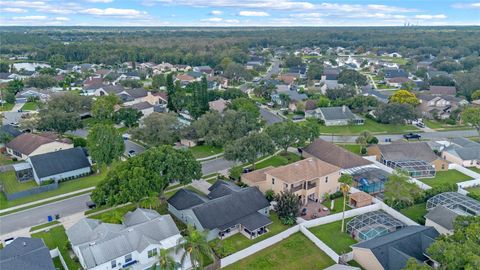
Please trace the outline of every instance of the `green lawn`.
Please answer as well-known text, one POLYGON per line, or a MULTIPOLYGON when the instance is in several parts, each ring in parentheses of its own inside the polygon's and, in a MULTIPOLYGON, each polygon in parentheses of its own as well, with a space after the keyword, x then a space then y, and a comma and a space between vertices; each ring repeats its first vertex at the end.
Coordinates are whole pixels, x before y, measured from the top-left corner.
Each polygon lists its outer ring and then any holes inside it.
POLYGON ((67 234, 66 236, 65 230, 63 226, 59 226, 51 229, 47 232, 41 232, 30 235, 34 238, 42 238, 49 249, 53 249, 58 247, 59 250, 67 265, 68 269, 80 269, 81 265, 73 260, 70 256, 70 253, 74 253, 69 248, 67 234))
POLYGON ((14 161, 9 157, 3 154, 0 154, 0 166, 13 164, 16 162, 14 161))
POLYGON ((428 127, 432 129, 439 130, 458 130, 471 129, 473 128, 468 126, 462 125, 451 125, 444 123, 438 121, 425 119, 424 122, 426 125, 428 127))
POLYGON ((478 168, 472 167, 468 167, 470 168, 466 168, 473 171, 477 173, 480 173, 480 169, 478 168))
POLYGON ((2 104, 0 104, 0 111, 10 111, 14 106, 14 104, 6 103, 2 104))
POLYGON ((90 216, 88 218, 101 220, 103 222, 108 223, 121 224, 123 216, 128 212, 136 209, 136 204, 131 204, 124 206, 113 209, 102 213, 90 216))
POLYGON ((190 185, 188 186, 187 186, 184 188, 192 191, 200 195, 206 196, 205 195, 207 194, 205 194, 201 191, 197 189, 190 185))
POLYGON ((289 153, 281 153, 277 155, 271 157, 263 161, 256 164, 255 163, 255 168, 257 169, 261 169, 266 167, 271 166, 277 167, 282 166, 301 160, 301 157, 293 153, 287 152, 289 153))
POLYGON ((471 177, 464 174, 456 170, 451 169, 453 170, 445 171, 441 171, 437 172, 435 177, 433 178, 425 178, 419 179, 419 180, 428 185, 432 187, 441 186, 439 185, 448 184, 452 184, 466 181, 471 180, 471 177))
POLYGON ((466 190, 470 193, 468 194, 473 194, 477 196, 480 196, 480 187, 475 187, 473 188, 469 188, 466 190))
POLYGON ((195 158, 203 158, 218 154, 223 152, 223 148, 219 147, 215 147, 206 145, 196 145, 198 146, 191 147, 189 148, 195 158))
POLYGON ((401 213, 408 217, 412 220, 422 225, 424 225, 425 221, 424 217, 427 213, 426 204, 425 202, 423 203, 416 204, 400 210, 401 213))
POLYGON ((86 188, 90 187, 95 186, 104 179, 108 169, 103 169, 100 174, 93 174, 89 176, 77 179, 66 181, 59 184, 59 188, 51 191, 41 193, 11 201, 7 201, 5 196, 0 193, 0 209, 3 209, 27 203, 32 202, 43 199, 47 199, 51 197, 67 193, 86 188))
POLYGON ((35 102, 28 102, 24 104, 21 109, 25 111, 33 111, 37 109, 37 103, 35 102))
POLYGON ((334 261, 323 252, 301 233, 300 232, 294 234, 278 243, 260 251, 223 269, 230 270, 238 269, 245 270, 262 270, 287 269, 291 270, 316 269, 324 269, 334 264, 334 261))
POLYGON ((339 144, 339 146, 355 154, 360 155, 361 155, 361 145, 357 144, 339 144))
MULTIPOLYGON (((334 214, 339 213, 343 211, 343 201, 344 201, 343 197, 339 197, 341 198, 334 199, 334 206, 333 210, 330 210, 330 214, 334 214)), ((330 209, 331 203, 329 199, 326 199, 322 204, 328 208, 330 209)), ((352 208, 347 205, 349 204, 345 205, 345 211, 351 210, 352 208)))
MULTIPOLYGON (((309 230, 339 255, 350 252, 352 250, 350 246, 358 242, 352 238, 346 233, 341 233, 341 220, 334 222, 310 228, 309 230)), ((345 228, 347 223, 349 219, 345 219, 345 228)))
POLYGON ((369 131, 372 133, 387 133, 389 134, 404 133, 412 131, 418 131, 418 129, 411 125, 402 125, 384 124, 378 123, 370 119, 365 119, 365 125, 358 125, 336 126, 320 126, 320 132, 323 134, 332 134, 336 135, 343 134, 358 134, 364 131, 369 131))
POLYGON ((5 192, 9 193, 13 193, 22 191, 34 188, 38 186, 35 181, 31 180, 23 182, 19 182, 16 178, 15 171, 12 170, 10 171, 0 173, 0 182, 1 182, 5 192))
POLYGON ((223 240, 216 239, 210 242, 211 246, 214 248, 216 255, 222 258, 241 250, 246 248, 254 244, 267 238, 277 234, 289 228, 287 225, 283 225, 280 221, 278 217, 275 213, 270 213, 270 219, 274 222, 267 227, 269 231, 265 234, 254 239, 249 239, 242 234, 238 233, 223 240))
POLYGON ((57 224, 61 223, 60 222, 56 220, 55 220, 51 222, 50 222, 35 226, 30 228, 30 232, 42 229, 43 228, 44 228, 57 224))

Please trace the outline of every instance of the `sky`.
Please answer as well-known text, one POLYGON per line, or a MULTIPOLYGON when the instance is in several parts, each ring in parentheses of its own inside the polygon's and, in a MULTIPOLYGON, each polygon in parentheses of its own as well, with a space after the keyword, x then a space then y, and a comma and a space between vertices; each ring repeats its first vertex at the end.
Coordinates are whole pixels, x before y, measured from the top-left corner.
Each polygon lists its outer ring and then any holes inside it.
POLYGON ((42 26, 48 25, 59 26, 402 26, 406 24, 423 26, 432 25, 480 25, 480 1, 444 0, 382 0, 333 1, 305 0, 120 0, 39 0, 12 1, 0 0, 0 26, 11 25, 42 26))

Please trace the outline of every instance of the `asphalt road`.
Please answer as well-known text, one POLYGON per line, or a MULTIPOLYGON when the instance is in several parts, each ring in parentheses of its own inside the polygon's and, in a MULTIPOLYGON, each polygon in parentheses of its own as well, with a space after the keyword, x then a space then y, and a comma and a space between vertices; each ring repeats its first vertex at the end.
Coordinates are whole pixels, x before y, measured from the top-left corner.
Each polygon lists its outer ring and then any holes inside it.
POLYGON ((90 194, 84 194, 79 196, 48 204, 38 207, 18 212, 0 217, 0 235, 12 232, 21 229, 26 228, 45 223, 48 221, 48 216, 58 214, 62 217, 64 217, 87 210, 86 202, 90 200, 90 194))
POLYGON ((276 58, 274 58, 272 62, 271 68, 269 69, 263 78, 265 80, 271 79, 272 75, 274 74, 278 74, 280 71, 280 60, 276 58))
POLYGON ((229 168, 235 165, 235 162, 226 160, 222 157, 216 159, 205 161, 201 163, 202 167, 202 175, 206 175, 224 170, 229 168))
POLYGON ((284 121, 284 118, 281 117, 264 108, 260 107, 260 114, 263 119, 266 120, 267 125, 271 125, 275 123, 284 121))
MULTIPOLYGON (((478 136, 477 130, 456 130, 452 131, 447 131, 429 132, 419 133, 422 137, 422 139, 435 140, 446 139, 456 137, 467 137, 478 136)), ((358 135, 323 135, 319 137, 327 141, 333 142, 337 142, 354 143, 358 135)), ((392 141, 400 139, 404 139, 402 134, 392 134, 390 135, 374 135, 379 139, 379 143, 385 142, 385 139, 391 139, 392 141)))
POLYGON ((131 150, 135 151, 136 155, 143 153, 145 150, 146 149, 142 146, 130 140, 124 140, 125 148, 124 155, 127 155, 130 150, 131 150))

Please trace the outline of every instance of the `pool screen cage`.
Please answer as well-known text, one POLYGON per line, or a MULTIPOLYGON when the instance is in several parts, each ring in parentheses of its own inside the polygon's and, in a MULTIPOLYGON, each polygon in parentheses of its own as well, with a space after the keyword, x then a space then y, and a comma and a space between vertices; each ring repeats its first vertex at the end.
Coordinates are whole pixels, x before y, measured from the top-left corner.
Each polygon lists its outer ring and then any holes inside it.
POLYGON ((473 215, 480 215, 480 202, 472 198, 462 194, 455 192, 445 192, 436 195, 431 198, 427 200, 427 204, 426 207, 429 211, 438 205, 442 205, 460 214, 473 215))
POLYGON ((347 224, 347 233, 351 235, 355 239, 358 241, 366 241, 397 230, 406 226, 404 223, 396 219, 392 216, 381 210, 377 211, 370 212, 357 216, 350 220, 347 224))
POLYGON ((417 178, 431 178, 435 177, 435 170, 434 166, 422 160, 404 160, 400 161, 390 161, 390 167, 403 171, 407 173, 412 177, 417 178))

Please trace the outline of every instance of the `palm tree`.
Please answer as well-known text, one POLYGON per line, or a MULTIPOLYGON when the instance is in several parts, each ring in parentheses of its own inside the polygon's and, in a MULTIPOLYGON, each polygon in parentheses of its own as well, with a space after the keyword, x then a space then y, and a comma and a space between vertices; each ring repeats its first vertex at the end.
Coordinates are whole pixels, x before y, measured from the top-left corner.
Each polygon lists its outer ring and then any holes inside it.
POLYGON ((139 202, 139 206, 143 208, 154 209, 158 208, 160 205, 160 201, 158 197, 158 196, 152 194, 151 196, 144 198, 139 202))
POLYGON ((181 262, 182 265, 189 255, 191 263, 194 269, 201 269, 203 264, 203 260, 204 256, 210 257, 213 261, 214 259, 213 251, 207 241, 207 233, 198 231, 190 225, 187 228, 187 235, 182 238, 184 239, 179 239, 179 242, 177 246, 177 251, 185 251, 182 255, 181 262))
POLYGON ((340 188, 340 190, 343 194, 343 206, 342 217, 341 232, 344 232, 345 222, 345 217, 346 199, 347 195, 350 190, 350 187, 352 183, 352 176, 348 174, 343 174, 339 179, 338 181, 341 183, 340 188))
MULTIPOLYGON (((158 263, 158 264, 162 270, 174 270, 177 263, 176 262, 174 258, 170 255, 169 250, 165 249, 160 249, 160 252, 158 256, 157 255, 158 263)), ((152 270, 156 269, 157 264, 156 264, 151 267, 152 270)))

